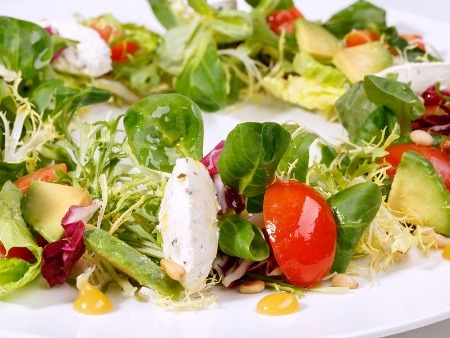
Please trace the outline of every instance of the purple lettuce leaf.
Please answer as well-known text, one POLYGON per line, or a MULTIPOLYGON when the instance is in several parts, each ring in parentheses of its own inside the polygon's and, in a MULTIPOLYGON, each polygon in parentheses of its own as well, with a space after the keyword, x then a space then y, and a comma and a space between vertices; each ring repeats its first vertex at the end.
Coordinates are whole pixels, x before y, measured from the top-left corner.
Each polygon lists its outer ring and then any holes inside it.
POLYGON ((71 206, 66 214, 63 218, 61 224, 65 231, 65 237, 57 241, 47 244, 43 250, 43 259, 41 272, 50 287, 60 284, 62 284, 66 281, 77 261, 81 258, 85 251, 85 245, 83 241, 83 237, 85 225, 100 206, 99 201, 94 201, 91 205, 86 207, 78 206, 71 206))

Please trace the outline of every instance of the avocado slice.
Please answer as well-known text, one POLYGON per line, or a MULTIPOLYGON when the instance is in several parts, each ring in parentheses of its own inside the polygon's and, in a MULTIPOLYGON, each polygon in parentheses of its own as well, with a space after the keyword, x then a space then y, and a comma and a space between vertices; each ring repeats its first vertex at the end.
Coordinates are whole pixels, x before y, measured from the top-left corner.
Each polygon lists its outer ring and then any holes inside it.
POLYGON ((450 236, 450 193, 439 174, 436 171, 430 161, 420 154, 413 151, 407 151, 403 155, 393 180, 388 200, 388 205, 390 209, 400 216, 405 215, 409 216, 407 221, 413 224, 434 227, 435 231, 442 234, 450 236))
POLYGON ((372 75, 392 65, 393 63, 393 57, 387 49, 381 42, 376 41, 353 47, 343 48, 336 53, 332 61, 334 65, 346 75, 350 82, 354 83, 362 80, 365 75, 372 75))
POLYGON ((143 286, 154 289, 163 295, 171 297, 175 300, 179 300, 180 293, 183 289, 181 284, 167 276, 160 266, 155 263, 149 258, 138 251, 123 241, 104 230, 97 228, 90 228, 85 230, 84 235, 84 241, 88 249, 98 254, 103 259, 107 261, 119 270, 139 282, 143 286))
POLYGON ((331 60, 336 53, 341 49, 340 40, 318 23, 308 21, 304 19, 296 20, 295 29, 296 39, 300 49, 314 56, 316 59, 324 61, 331 60))
POLYGON ((88 206, 93 202, 87 190, 79 187, 75 187, 59 184, 35 180, 31 182, 30 186, 22 200, 21 207, 24 219, 32 228, 49 242, 53 242, 61 238, 64 232, 61 221, 72 205, 88 206))

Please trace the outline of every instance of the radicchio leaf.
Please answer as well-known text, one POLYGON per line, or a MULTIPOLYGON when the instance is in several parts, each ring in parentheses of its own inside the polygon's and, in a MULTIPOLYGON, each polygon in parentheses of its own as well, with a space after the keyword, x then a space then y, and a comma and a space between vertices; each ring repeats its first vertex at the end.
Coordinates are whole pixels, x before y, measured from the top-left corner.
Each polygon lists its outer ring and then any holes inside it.
POLYGON ((213 180, 216 190, 218 202, 221 208, 220 211, 221 214, 225 214, 229 210, 234 209, 237 214, 240 214, 245 208, 245 202, 243 196, 229 188, 224 185, 222 180, 221 180, 218 168, 218 158, 221 153, 225 143, 224 141, 221 141, 206 155, 201 159, 201 163, 205 166, 213 180))
POLYGON ((211 177, 218 173, 218 158, 223 149, 224 145, 225 142, 223 140, 217 144, 211 151, 200 160, 201 163, 205 166, 209 173, 211 177))
POLYGON ((436 86, 434 85, 428 88, 422 95, 427 112, 419 118, 414 121, 412 125, 413 129, 421 129, 433 134, 450 135, 450 91, 438 90, 436 86))
POLYGON ((46 280, 50 287, 64 283, 70 274, 75 264, 85 252, 85 246, 83 240, 83 236, 85 224, 93 215, 100 206, 100 201, 94 201, 91 205, 86 207, 78 206, 71 206, 66 214, 63 218, 61 224, 65 231, 66 237, 60 240, 47 244, 43 250, 43 260, 41 273, 46 280))
POLYGON ((230 288, 234 286, 247 272, 252 272, 271 277, 277 277, 283 274, 277 263, 273 255, 269 256, 266 260, 259 262, 254 262, 230 256, 219 251, 213 263, 212 268, 217 272, 221 280, 221 282, 225 287, 230 288))
POLYGON ((212 268, 218 273, 222 283, 226 287, 232 288, 239 279, 243 277, 250 267, 253 262, 245 260, 230 256, 226 254, 219 252, 213 262, 212 268))

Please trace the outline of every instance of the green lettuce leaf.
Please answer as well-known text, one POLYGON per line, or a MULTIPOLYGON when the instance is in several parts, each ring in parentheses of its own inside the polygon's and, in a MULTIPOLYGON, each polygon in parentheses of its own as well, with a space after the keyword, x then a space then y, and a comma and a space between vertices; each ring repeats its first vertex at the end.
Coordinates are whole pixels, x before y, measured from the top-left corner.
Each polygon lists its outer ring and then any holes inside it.
POLYGON ((199 160, 203 154, 203 141, 204 129, 202 116, 199 108, 190 98, 174 93, 167 94, 155 94, 142 99, 129 108, 126 113, 124 119, 125 132, 131 149, 139 163, 148 168, 171 173, 177 158, 190 157, 199 160))
POLYGON ((17 258, 7 259, 0 259, 0 295, 10 292, 24 286, 33 280, 40 273, 40 269, 42 257, 42 249, 37 245, 36 241, 21 215, 20 202, 21 204, 22 193, 15 185, 8 181, 4 184, 0 193, 0 241, 7 251, 13 247, 24 247, 29 249, 36 258, 36 262, 29 263, 17 258))
POLYGON ((236 215, 222 220, 219 224, 220 231, 219 236, 219 244, 221 251, 229 255, 252 261, 261 261, 268 258, 270 251, 268 243, 265 240, 262 231, 252 223, 236 215))
POLYGON ((369 29, 373 31, 378 32, 386 28, 386 13, 383 9, 376 6, 367 1, 360 0, 346 8, 334 14, 324 25, 328 30, 338 37, 342 38, 353 29, 369 29))
POLYGON ((53 55, 53 50, 52 41, 49 33, 44 29, 36 24, 8 17, 0 17, 0 64, 4 65, 6 69, 22 73, 22 77, 26 79, 34 77, 49 64, 53 55))
POLYGON ((309 110, 319 111, 328 116, 334 115, 334 104, 346 91, 348 84, 346 77, 339 70, 332 66, 323 64, 315 60, 312 56, 305 52, 300 52, 295 56, 293 64, 294 72, 299 75, 289 75, 286 79, 282 77, 265 77, 263 80, 264 89, 269 93, 277 98, 303 107, 309 110))
POLYGON ((271 122, 260 123, 254 122, 248 122, 237 125, 228 135, 223 150, 219 157, 218 162, 219 173, 225 185, 248 198, 260 195, 264 193, 267 185, 273 177, 279 162, 289 144, 291 137, 289 133, 279 124, 271 122))

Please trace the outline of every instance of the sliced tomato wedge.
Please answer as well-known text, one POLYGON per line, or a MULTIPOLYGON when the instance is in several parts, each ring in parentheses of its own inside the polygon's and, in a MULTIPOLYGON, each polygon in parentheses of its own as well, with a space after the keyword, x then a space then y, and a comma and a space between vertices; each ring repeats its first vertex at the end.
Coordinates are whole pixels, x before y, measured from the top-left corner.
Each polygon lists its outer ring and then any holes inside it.
POLYGON ((98 32, 100 36, 105 42, 109 43, 120 36, 121 34, 119 30, 115 27, 106 23, 102 22, 98 20, 95 20, 90 23, 90 27, 98 32))
POLYGON ((6 255, 6 250, 3 244, 0 241, 0 255, 4 256, 6 258, 18 258, 29 262, 33 262, 37 260, 36 259, 35 257, 28 248, 22 247, 14 247, 10 248, 10 249, 6 255))
POLYGON ((344 38, 344 45, 347 47, 352 47, 364 44, 370 42, 374 41, 378 41, 380 39, 379 35, 374 32, 370 30, 364 29, 359 30, 355 29, 352 30, 352 31, 347 34, 344 38))
POLYGON ((426 46, 421 35, 415 34, 401 34, 401 38, 402 37, 411 45, 413 45, 420 49, 424 51, 426 50, 426 46))
POLYGON ((20 178, 13 183, 20 189, 22 193, 26 193, 30 185, 31 181, 36 180, 51 182, 53 182, 57 180, 56 172, 59 170, 65 173, 67 172, 67 166, 64 162, 59 164, 56 164, 52 166, 40 169, 27 175, 20 178))
POLYGON ((294 33, 294 25, 296 20, 304 17, 302 13, 296 8, 290 8, 292 9, 279 10, 273 13, 267 17, 267 22, 270 28, 274 33, 279 34, 284 30, 286 33, 290 34, 294 33))
POLYGON ((301 182, 291 180, 287 182, 278 181, 268 187, 265 194, 263 205, 263 210, 265 225, 275 258, 281 269, 287 278, 292 284, 302 286, 311 286, 317 284, 328 274, 333 262, 336 249, 337 229, 333 212, 326 200, 313 188, 301 182))
POLYGON ((136 42, 123 40, 114 44, 110 47, 111 49, 111 57, 112 61, 117 62, 124 63, 129 61, 129 56, 134 54, 135 53, 139 50, 139 46, 136 42))
POLYGON ((447 153, 436 147, 419 145, 411 143, 401 143, 392 145, 386 148, 386 151, 390 153, 384 157, 385 161, 389 163, 392 167, 387 170, 387 174, 393 178, 395 174, 404 152, 410 150, 418 152, 429 160, 433 165, 436 171, 442 178, 446 186, 450 191, 450 155, 447 153))

